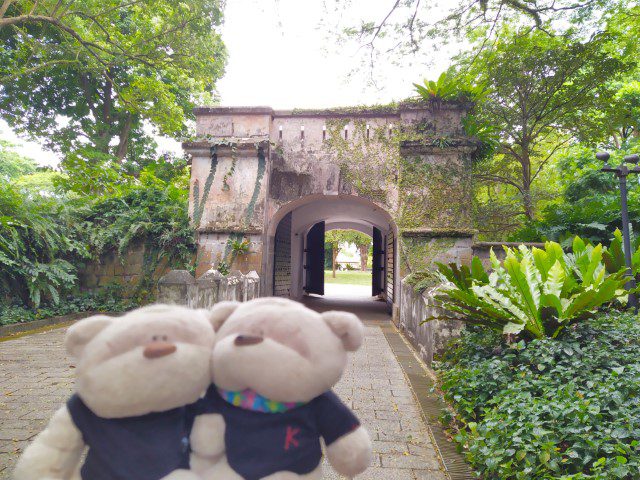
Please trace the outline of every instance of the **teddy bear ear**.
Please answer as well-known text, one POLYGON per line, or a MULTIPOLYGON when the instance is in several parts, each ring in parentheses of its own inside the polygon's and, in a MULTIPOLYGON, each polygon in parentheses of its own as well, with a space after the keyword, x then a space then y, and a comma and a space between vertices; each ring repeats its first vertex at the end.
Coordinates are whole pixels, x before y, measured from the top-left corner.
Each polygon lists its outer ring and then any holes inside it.
POLYGON ((97 315, 85 319, 78 322, 73 325, 67 330, 65 338, 65 346, 68 353, 76 358, 81 355, 85 347, 93 338, 114 321, 114 318, 104 315, 97 315))
POLYGON ((208 317, 215 331, 217 332, 230 315, 240 306, 240 302, 232 301, 223 301, 216 304, 209 310, 207 312, 208 317))
POLYGON ((344 346, 347 351, 356 351, 362 344, 364 337, 364 329, 362 323, 357 316, 349 312, 337 311, 328 311, 321 314, 322 317, 331 329, 342 341, 344 346))

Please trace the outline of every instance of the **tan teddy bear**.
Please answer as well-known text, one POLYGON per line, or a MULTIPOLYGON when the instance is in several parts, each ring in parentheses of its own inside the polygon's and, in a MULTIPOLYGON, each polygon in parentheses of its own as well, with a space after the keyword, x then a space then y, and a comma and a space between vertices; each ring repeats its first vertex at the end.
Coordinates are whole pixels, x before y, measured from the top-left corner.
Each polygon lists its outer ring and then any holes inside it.
MULTIPOLYGON (((76 378, 76 394, 54 414, 46 429, 37 436, 20 458, 14 473, 15 480, 71 479, 98 480, 158 480, 178 468, 188 467, 188 426, 185 406, 196 401, 203 394, 210 382, 210 356, 215 336, 208 312, 176 306, 155 305, 133 311, 121 317, 95 316, 76 323, 67 331, 65 343, 69 353, 77 359, 76 378), (79 465, 82 454, 87 446, 88 452, 83 464, 79 465)), ((190 474, 176 472, 172 478, 188 478, 190 474)))
POLYGON ((363 325, 355 315, 344 312, 317 313, 294 301, 277 298, 263 298, 244 303, 223 302, 215 306, 212 313, 217 334, 212 354, 213 384, 196 407, 197 414, 191 435, 191 469, 207 480, 223 479, 268 480, 321 479, 321 437, 324 441, 329 462, 338 473, 351 477, 364 471, 371 463, 372 449, 370 437, 354 415, 331 390, 341 377, 347 363, 347 352, 358 350, 363 340, 363 325))

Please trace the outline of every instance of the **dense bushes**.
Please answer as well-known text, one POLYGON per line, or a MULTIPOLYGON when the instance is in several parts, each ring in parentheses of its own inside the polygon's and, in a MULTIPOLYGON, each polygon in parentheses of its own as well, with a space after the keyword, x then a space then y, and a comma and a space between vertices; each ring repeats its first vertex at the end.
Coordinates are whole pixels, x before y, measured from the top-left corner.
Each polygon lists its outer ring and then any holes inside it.
POLYGON ((123 288, 118 285, 111 285, 96 291, 83 292, 65 296, 57 304, 49 303, 48 305, 37 308, 30 308, 19 305, 0 305, 0 325, 8 325, 75 313, 82 312, 123 312, 134 308, 140 305, 139 298, 125 298, 123 288))
MULTIPOLYGON (((169 161, 161 159, 146 166, 133 177, 118 171, 118 181, 98 193, 84 191, 78 187, 88 178, 85 165, 57 178, 50 190, 42 191, 20 187, 19 180, 0 184, 0 311, 1 323, 12 323, 39 317, 88 310, 107 309, 109 301, 103 296, 109 294, 115 310, 122 309, 122 295, 136 298, 133 302, 148 301, 152 287, 153 273, 160 264, 176 268, 190 268, 195 250, 194 233, 188 217, 188 195, 186 162, 179 160, 169 161), (145 255, 142 276, 136 291, 118 292, 108 289, 98 295, 101 299, 78 294, 77 273, 86 263, 97 260, 100 255, 110 252, 123 253, 135 243, 145 243, 145 255)), ((16 179, 27 179, 28 175, 16 179)))
MULTIPOLYGON (((539 218, 529 221, 520 229, 509 236, 508 240, 519 241, 532 241, 551 240, 560 242, 569 247, 572 236, 577 235, 594 243, 607 244, 613 231, 617 228, 622 228, 620 209, 620 195, 618 179, 612 174, 600 171, 603 164, 595 158, 595 151, 591 148, 577 146, 567 150, 559 160, 552 185, 561 195, 542 209, 539 218)), ((629 176, 628 202, 630 222, 633 230, 640 231, 640 190, 635 186, 636 176, 629 176)), ((614 153, 611 163, 615 165, 621 163, 623 155, 635 153, 640 149, 640 141, 635 139, 614 153)))
POLYGON ((86 257, 86 246, 75 239, 73 229, 66 214, 57 199, 28 195, 15 190, 8 184, 0 184, 0 296, 17 298, 22 304, 38 307, 42 300, 50 300, 57 304, 60 293, 67 287, 74 284, 76 280, 76 267, 68 261, 72 257, 86 257))
POLYGON ((607 313, 568 328, 561 338, 536 340, 507 345, 496 332, 471 326, 438 366, 445 397, 456 407, 462 426, 455 439, 468 448, 468 459, 485 478, 510 479, 640 479, 640 323, 634 315, 607 313))
POLYGON ((113 195, 99 197, 76 211, 77 225, 81 236, 87 244, 91 254, 95 257, 109 251, 115 251, 121 255, 135 242, 144 242, 146 247, 145 270, 145 281, 150 281, 150 276, 160 261, 165 260, 169 266, 180 268, 188 268, 193 259, 195 248, 195 235, 188 216, 188 190, 150 175, 142 175, 140 183, 118 189, 113 195))

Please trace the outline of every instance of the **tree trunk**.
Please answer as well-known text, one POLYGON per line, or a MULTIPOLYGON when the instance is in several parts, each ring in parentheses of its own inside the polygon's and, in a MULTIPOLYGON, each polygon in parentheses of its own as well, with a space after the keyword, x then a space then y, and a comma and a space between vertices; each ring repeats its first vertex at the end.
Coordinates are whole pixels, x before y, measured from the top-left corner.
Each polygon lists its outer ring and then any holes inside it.
POLYGON ((529 145, 529 141, 523 141, 522 147, 522 154, 520 160, 522 168, 522 190, 524 213, 528 220, 533 220, 535 214, 534 209, 533 200, 531 196, 531 163, 528 149, 529 145))
POLYGON ((332 278, 336 278, 336 269, 337 265, 336 262, 339 251, 339 248, 333 246, 332 251, 332 278))
POLYGON ((128 149, 129 137, 131 130, 133 119, 131 114, 129 114, 119 134, 119 142, 116 154, 118 160, 122 161, 125 157, 128 149))
POLYGON ((361 267, 361 271, 363 271, 363 272, 367 270, 367 265, 368 257, 369 245, 359 245, 359 250, 361 267))

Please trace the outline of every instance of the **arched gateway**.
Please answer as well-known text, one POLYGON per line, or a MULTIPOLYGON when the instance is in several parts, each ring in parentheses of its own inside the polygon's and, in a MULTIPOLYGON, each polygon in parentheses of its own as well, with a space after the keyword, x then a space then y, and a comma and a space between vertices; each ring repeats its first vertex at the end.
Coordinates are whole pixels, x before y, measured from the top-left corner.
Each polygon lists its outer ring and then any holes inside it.
POLYGON ((190 213, 198 229, 198 256, 196 277, 223 261, 232 269, 257 271, 261 275, 261 294, 300 297, 305 293, 323 293, 324 232, 333 228, 352 228, 370 234, 374 240, 372 293, 382 295, 393 307, 399 304, 399 280, 410 273, 425 269, 434 261, 467 261, 470 257, 473 231, 471 227, 470 169, 477 142, 465 136, 461 123, 468 109, 465 104, 435 101, 431 102, 409 102, 386 107, 316 110, 275 111, 264 107, 196 108, 198 140, 182 144, 192 157, 190 213), (240 245, 245 239, 251 245, 245 254, 240 245))

